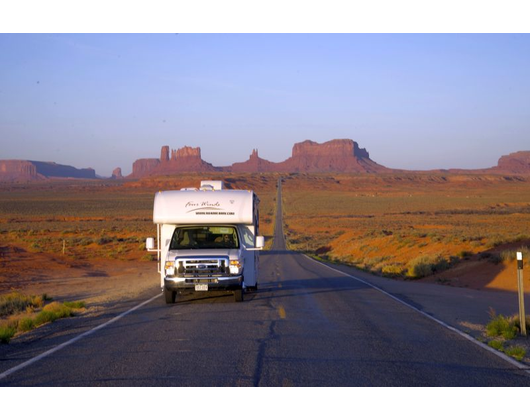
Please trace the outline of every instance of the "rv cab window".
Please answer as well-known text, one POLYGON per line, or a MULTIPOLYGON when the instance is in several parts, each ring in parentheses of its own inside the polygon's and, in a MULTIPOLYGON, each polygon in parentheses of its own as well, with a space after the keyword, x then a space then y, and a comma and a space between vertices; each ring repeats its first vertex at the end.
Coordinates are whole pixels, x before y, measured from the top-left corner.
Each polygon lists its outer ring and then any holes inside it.
POLYGON ((237 229, 231 226, 191 226, 189 227, 177 227, 174 231, 170 245, 170 250, 195 249, 226 249, 239 248, 239 242, 237 229))

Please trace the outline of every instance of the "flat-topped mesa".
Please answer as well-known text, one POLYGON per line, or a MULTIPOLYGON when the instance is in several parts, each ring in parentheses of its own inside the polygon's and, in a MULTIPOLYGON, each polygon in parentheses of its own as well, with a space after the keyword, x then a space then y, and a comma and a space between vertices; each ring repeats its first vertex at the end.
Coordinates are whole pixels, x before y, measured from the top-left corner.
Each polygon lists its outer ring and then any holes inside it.
POLYGON ((343 172, 366 173, 391 172, 391 170, 372 161, 366 149, 361 149, 356 142, 350 139, 335 139, 321 144, 308 140, 294 145, 293 150, 292 157, 283 162, 278 165, 278 170, 294 172, 343 172))
POLYGON ((369 159, 369 155, 366 149, 360 149, 357 143, 350 139, 336 139, 320 144, 310 140, 306 140, 300 143, 296 143, 293 147, 292 157, 305 156, 340 156, 344 157, 349 156, 354 156, 358 158, 364 158, 369 159))
POLYGON ((96 179, 96 174, 94 169, 90 168, 85 168, 79 169, 69 165, 60 164, 52 162, 29 161, 35 165, 38 173, 48 178, 67 178, 96 179))
POLYGON ((235 172, 352 172, 365 173, 390 172, 392 171, 370 160, 368 152, 364 149, 359 148, 357 143, 349 139, 336 139, 320 144, 308 139, 293 146, 292 156, 283 162, 275 163, 260 158, 255 148, 246 162, 236 163, 226 169, 235 172))
POLYGON ((530 151, 521 151, 503 156, 499 159, 497 167, 491 168, 491 171, 496 171, 504 173, 519 174, 526 174, 530 173, 530 151))
POLYGON ((34 180, 50 178, 69 178, 96 179, 96 174, 94 169, 90 168, 79 169, 72 166, 59 164, 52 162, 47 162, 23 160, 0 160, 0 180, 10 180, 14 181, 25 180, 34 180))
POLYGON ((0 160, 0 180, 6 181, 7 180, 11 181, 14 180, 36 180, 42 178, 44 178, 37 173, 37 169, 35 165, 28 161, 22 160, 0 160))

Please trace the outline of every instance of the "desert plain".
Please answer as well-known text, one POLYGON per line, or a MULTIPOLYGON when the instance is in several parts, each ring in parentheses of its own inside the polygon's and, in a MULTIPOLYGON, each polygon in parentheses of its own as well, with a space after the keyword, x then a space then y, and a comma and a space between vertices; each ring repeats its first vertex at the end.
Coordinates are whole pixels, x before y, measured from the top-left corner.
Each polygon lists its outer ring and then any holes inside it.
MULTIPOLYGON (((151 177, 138 180, 50 180, 22 183, 7 183, 0 185, 0 293, 14 291, 89 298, 91 287, 95 291, 109 281, 132 272, 142 272, 156 280, 155 256, 145 251, 145 238, 156 236, 155 226, 152 222, 152 206, 155 192, 199 185, 201 179, 223 179, 227 188, 252 189, 260 196, 260 230, 270 247, 273 231, 277 180, 281 177, 283 184, 284 229, 289 248, 326 261, 350 265, 382 276, 411 281, 432 282, 444 285, 480 289, 517 290, 515 251, 523 249, 527 268, 530 237, 530 177, 517 175, 440 174, 427 173, 357 174, 293 174, 283 173, 252 174, 200 173, 151 177), (81 295, 75 285, 85 288, 81 295)), ((526 267, 524 274, 526 290, 530 290, 530 274, 526 267)), ((126 282, 119 287, 124 294, 128 288, 126 282)))

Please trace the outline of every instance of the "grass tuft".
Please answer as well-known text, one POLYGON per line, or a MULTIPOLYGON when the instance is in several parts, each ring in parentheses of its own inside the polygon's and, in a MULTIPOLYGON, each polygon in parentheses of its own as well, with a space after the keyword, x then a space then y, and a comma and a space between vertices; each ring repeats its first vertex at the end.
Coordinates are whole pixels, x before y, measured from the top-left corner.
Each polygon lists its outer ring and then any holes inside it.
POLYGON ((13 292, 8 294, 0 296, 0 316, 3 317, 22 312, 25 312, 28 308, 32 310, 43 306, 48 296, 44 295, 33 296, 24 295, 18 292, 13 292))
POLYGON ((11 338, 15 335, 16 329, 15 327, 7 325, 0 325, 0 343, 7 344, 8 344, 11 338))
POLYGON ((8 320, 3 320, 0 324, 0 343, 7 344, 17 332, 25 332, 30 331, 44 324, 56 321, 58 319, 73 316, 77 310, 85 309, 86 305, 84 301, 64 302, 53 302, 43 305, 49 299, 46 295, 38 296, 27 296, 17 293, 2 296, 3 301, 16 302, 16 304, 9 306, 9 311, 5 310, 10 316, 8 320), (38 311, 42 306, 42 310, 38 311), (26 316, 22 316, 25 312, 26 316))
MULTIPOLYGON (((501 315, 497 315, 494 309, 490 308, 489 313, 491 320, 486 326, 486 334, 490 337, 496 337, 487 343, 489 346, 496 349, 517 360, 520 361, 526 356, 526 349, 524 346, 516 345, 509 346, 505 348, 504 346, 509 344, 509 340, 515 339, 520 331, 520 324, 519 317, 515 315, 508 317, 501 315)), ((528 327, 530 323, 530 317, 527 317, 525 321, 528 327)))
POLYGON ((411 278, 417 279, 429 276, 437 272, 439 272, 449 268, 449 263, 446 259, 439 255, 422 255, 410 261, 407 266, 407 276, 411 278))
POLYGON ((491 319, 491 320, 486 326, 486 332, 488 336, 493 337, 502 337, 506 340, 514 339, 517 335, 518 331, 514 317, 506 317, 502 315, 497 315, 491 319))
POLYGON ((526 354, 526 350, 524 347, 520 346, 511 346, 504 351, 507 355, 512 357, 519 361, 520 361, 524 358, 526 354))

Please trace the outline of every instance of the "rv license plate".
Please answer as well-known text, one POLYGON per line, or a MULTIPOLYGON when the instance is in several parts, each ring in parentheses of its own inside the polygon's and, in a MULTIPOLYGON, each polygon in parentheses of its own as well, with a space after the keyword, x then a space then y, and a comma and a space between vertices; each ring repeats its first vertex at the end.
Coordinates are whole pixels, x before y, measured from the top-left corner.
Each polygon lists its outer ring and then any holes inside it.
POLYGON ((195 287, 195 291, 208 291, 208 285, 206 284, 196 284, 195 287))

